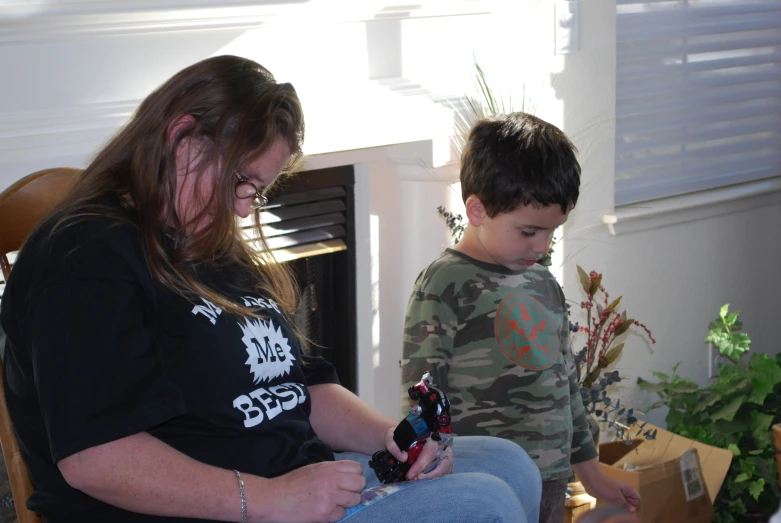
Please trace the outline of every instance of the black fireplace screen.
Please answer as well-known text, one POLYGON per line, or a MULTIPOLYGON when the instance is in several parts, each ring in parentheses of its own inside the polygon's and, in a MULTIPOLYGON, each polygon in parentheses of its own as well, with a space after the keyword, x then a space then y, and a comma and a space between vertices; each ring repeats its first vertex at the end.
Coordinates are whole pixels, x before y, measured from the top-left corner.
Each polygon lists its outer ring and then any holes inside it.
POLYGON ((354 194, 354 171, 352 165, 303 172, 279 185, 269 196, 269 205, 262 210, 264 233, 278 260, 289 264, 298 281, 302 299, 294 318, 297 329, 305 336, 304 342, 310 353, 324 357, 336 367, 341 383, 355 393, 357 384, 356 367, 354 194))

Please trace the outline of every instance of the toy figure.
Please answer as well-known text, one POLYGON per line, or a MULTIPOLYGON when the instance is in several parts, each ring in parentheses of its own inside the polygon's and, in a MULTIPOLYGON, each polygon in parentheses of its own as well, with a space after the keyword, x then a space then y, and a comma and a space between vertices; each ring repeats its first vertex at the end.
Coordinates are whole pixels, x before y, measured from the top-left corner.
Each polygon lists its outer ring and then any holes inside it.
MULTIPOLYGON (((429 436, 439 444, 438 457, 452 443, 450 410, 450 403, 442 390, 434 386, 433 378, 429 372, 425 372, 420 382, 409 388, 408 393, 410 398, 419 402, 399 424, 394 431, 394 440, 401 450, 406 450, 408 458, 406 462, 400 462, 385 450, 375 452, 369 464, 382 483, 392 483, 406 480, 406 474, 417 459, 429 436)), ((433 469, 439 461, 437 460, 430 465, 424 473, 433 469)))

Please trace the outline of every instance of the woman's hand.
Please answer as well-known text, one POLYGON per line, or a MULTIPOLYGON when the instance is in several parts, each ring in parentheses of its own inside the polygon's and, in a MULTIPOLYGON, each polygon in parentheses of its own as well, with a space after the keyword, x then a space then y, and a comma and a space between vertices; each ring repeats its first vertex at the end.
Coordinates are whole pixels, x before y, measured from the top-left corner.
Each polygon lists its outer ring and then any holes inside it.
POLYGON ((398 460, 402 462, 407 462, 407 452, 399 448, 394 439, 394 433, 396 426, 394 425, 386 430, 384 437, 384 446, 390 454, 394 456, 398 460))
POLYGON ((247 484, 248 520, 259 523, 268 521, 281 522, 314 522, 318 523, 336 521, 345 516, 347 508, 357 505, 360 501, 360 495, 365 486, 361 465, 353 461, 343 460, 332 462, 323 462, 305 466, 277 478, 266 480, 259 484, 260 490, 253 489, 254 483, 247 484), (253 503, 253 495, 257 491, 256 503, 253 503))

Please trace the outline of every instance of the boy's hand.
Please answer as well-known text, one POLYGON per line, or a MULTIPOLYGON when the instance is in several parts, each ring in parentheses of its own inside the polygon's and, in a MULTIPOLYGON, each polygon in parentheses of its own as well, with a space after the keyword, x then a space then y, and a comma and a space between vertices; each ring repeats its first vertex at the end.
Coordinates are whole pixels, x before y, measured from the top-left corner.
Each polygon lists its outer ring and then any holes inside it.
MULTIPOLYGON (((420 479, 440 477, 448 474, 452 472, 452 446, 445 449, 441 455, 438 455, 439 446, 437 442, 433 440, 429 437, 416 461, 407 473, 407 479, 420 479), (436 467, 424 474, 423 470, 439 459, 436 467)), ((391 428, 386 432, 385 439, 385 447, 391 455, 402 462, 406 462, 408 458, 407 452, 400 449, 393 438, 393 433, 396 428, 391 428)))
POLYGON ((600 481, 596 482, 587 489, 588 494, 598 499, 607 503, 623 507, 632 512, 636 511, 636 506, 640 503, 641 499, 640 494, 630 486, 624 482, 618 481, 603 475, 600 481))
MULTIPOLYGON (((422 472, 412 479, 427 479, 441 477, 451 473, 453 465, 453 448, 451 444, 442 449, 438 442, 429 438, 426 444, 426 447, 430 446, 437 449, 434 455, 434 459, 424 468, 422 472)), ((414 472, 411 468, 410 472, 414 472)))
POLYGON ((623 507, 631 512, 635 512, 635 507, 640 503, 641 499, 640 495, 630 486, 624 482, 618 481, 608 477, 602 472, 597 457, 571 466, 583 484, 588 494, 607 503, 623 507))

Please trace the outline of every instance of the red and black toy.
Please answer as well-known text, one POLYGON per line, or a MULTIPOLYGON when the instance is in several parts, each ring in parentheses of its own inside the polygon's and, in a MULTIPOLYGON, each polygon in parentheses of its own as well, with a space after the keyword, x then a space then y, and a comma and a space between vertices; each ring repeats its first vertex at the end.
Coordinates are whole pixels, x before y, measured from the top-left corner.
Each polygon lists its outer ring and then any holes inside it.
POLYGON ((407 462, 400 462, 386 450, 379 451, 374 453, 369 463, 382 483, 392 483, 406 480, 406 474, 417 459, 423 448, 429 435, 435 441, 449 445, 452 437, 451 420, 449 412, 450 404, 444 392, 440 389, 434 386, 433 379, 430 373, 426 371, 420 382, 408 389, 409 398, 418 401, 418 405, 414 406, 406 418, 400 422, 394 431, 394 440, 400 449, 406 450, 408 457, 407 462), (442 434, 448 435, 443 439, 442 434))

